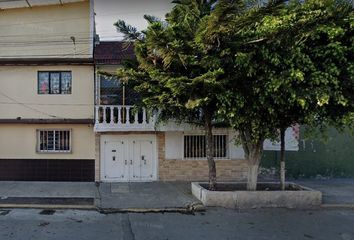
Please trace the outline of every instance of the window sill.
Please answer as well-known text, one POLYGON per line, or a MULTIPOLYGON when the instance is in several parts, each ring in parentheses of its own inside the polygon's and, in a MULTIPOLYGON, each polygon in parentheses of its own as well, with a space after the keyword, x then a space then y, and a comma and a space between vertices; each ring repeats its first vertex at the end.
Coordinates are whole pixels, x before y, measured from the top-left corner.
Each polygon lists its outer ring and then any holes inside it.
MULTIPOLYGON (((207 161, 207 159, 205 158, 184 158, 181 160, 186 161, 207 161)), ((214 158, 214 161, 218 161, 231 160, 231 158, 214 158)))
POLYGON ((72 154, 72 151, 38 151, 35 153, 40 154, 72 154))

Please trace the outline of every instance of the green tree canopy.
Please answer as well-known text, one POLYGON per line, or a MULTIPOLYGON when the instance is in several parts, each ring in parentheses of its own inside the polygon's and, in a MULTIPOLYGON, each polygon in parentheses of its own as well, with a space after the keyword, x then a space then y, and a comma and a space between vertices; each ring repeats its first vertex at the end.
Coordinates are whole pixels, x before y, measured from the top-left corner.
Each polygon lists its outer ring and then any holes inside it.
POLYGON ((283 129, 295 123, 315 125, 322 124, 334 124, 341 125, 346 118, 348 122, 353 111, 353 96, 354 92, 353 71, 353 5, 344 1, 327 0, 315 1, 269 1, 260 5, 252 6, 245 4, 240 8, 240 3, 225 0, 219 2, 212 14, 205 19, 205 28, 200 33, 199 40, 208 54, 220 59, 220 65, 224 73, 223 77, 227 83, 226 91, 219 99, 218 108, 224 119, 230 120, 231 125, 240 132, 240 138, 250 165, 248 188, 252 190, 256 189, 257 171, 262 153, 263 141, 267 138, 275 139, 278 135, 278 129, 283 129))

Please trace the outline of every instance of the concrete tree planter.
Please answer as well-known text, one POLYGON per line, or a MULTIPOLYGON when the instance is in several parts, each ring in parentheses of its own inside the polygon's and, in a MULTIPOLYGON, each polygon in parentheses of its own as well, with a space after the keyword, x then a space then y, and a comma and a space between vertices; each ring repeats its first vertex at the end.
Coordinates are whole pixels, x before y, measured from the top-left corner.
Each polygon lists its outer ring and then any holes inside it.
POLYGON ((193 195, 202 202, 205 206, 224 207, 226 208, 243 209, 269 207, 298 208, 303 209, 320 207, 322 200, 322 193, 318 191, 292 183, 286 183, 286 191, 275 190, 279 188, 279 183, 270 183, 268 182, 258 183, 257 187, 264 190, 250 191, 246 191, 246 183, 218 183, 219 191, 210 191, 207 189, 208 183, 204 182, 193 182, 191 185, 193 195))

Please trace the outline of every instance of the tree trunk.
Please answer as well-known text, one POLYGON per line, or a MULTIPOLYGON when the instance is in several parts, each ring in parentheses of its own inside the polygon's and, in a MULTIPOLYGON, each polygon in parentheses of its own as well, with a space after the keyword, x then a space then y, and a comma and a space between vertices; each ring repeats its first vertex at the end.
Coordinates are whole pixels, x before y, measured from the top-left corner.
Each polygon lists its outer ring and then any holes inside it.
POLYGON ((285 133, 286 129, 285 128, 281 128, 280 131, 281 150, 280 157, 280 186, 282 191, 286 190, 285 189, 285 133))
POLYGON ((217 183, 216 174, 216 165, 214 159, 214 145, 213 141, 212 124, 212 115, 207 111, 204 112, 205 116, 204 115, 205 119, 204 118, 205 123, 206 141, 206 155, 208 163, 209 171, 209 190, 213 190, 212 191, 216 190, 216 181, 217 183))
POLYGON ((248 167, 247 186, 247 190, 252 191, 256 191, 257 189, 258 175, 259 164, 260 164, 263 148, 263 144, 261 147, 259 144, 251 144, 250 151, 250 153, 247 159, 248 163, 248 167))
POLYGON ((245 157, 247 161, 248 165, 247 186, 247 190, 250 191, 256 191, 257 189, 258 172, 259 166, 261 160, 263 149, 263 144, 264 140, 261 139, 257 140, 251 138, 251 134, 247 131, 242 131, 241 133, 240 131, 241 140, 245 154, 245 157))
POLYGON ((253 164, 255 165, 249 164, 248 168, 247 185, 247 190, 252 191, 256 191, 257 187, 258 178, 258 174, 259 164, 253 164))

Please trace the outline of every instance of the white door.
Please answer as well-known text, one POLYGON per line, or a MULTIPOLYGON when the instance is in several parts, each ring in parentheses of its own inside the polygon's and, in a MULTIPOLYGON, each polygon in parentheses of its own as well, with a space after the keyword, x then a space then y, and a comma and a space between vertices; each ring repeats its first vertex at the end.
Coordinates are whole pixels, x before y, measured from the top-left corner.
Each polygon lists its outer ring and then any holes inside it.
POLYGON ((148 180, 153 178, 153 142, 151 141, 145 140, 141 140, 139 146, 140 144, 140 170, 141 170, 140 174, 141 180, 148 180))
POLYGON ((156 180, 156 169, 157 165, 156 150, 156 143, 155 136, 151 135, 131 135, 129 136, 119 137, 119 139, 115 136, 102 136, 103 146, 103 176, 105 181, 129 182, 150 181, 156 180))
POLYGON ((123 141, 113 141, 111 142, 105 142, 105 147, 104 152, 105 156, 104 161, 105 161, 104 168, 105 176, 103 176, 107 179, 118 180, 126 180, 128 176, 127 175, 125 167, 125 162, 126 148, 123 141))
POLYGON ((130 163, 130 181, 140 181, 140 164, 138 160, 139 158, 139 141, 133 140, 131 140, 130 143, 130 149, 129 153, 130 163))

